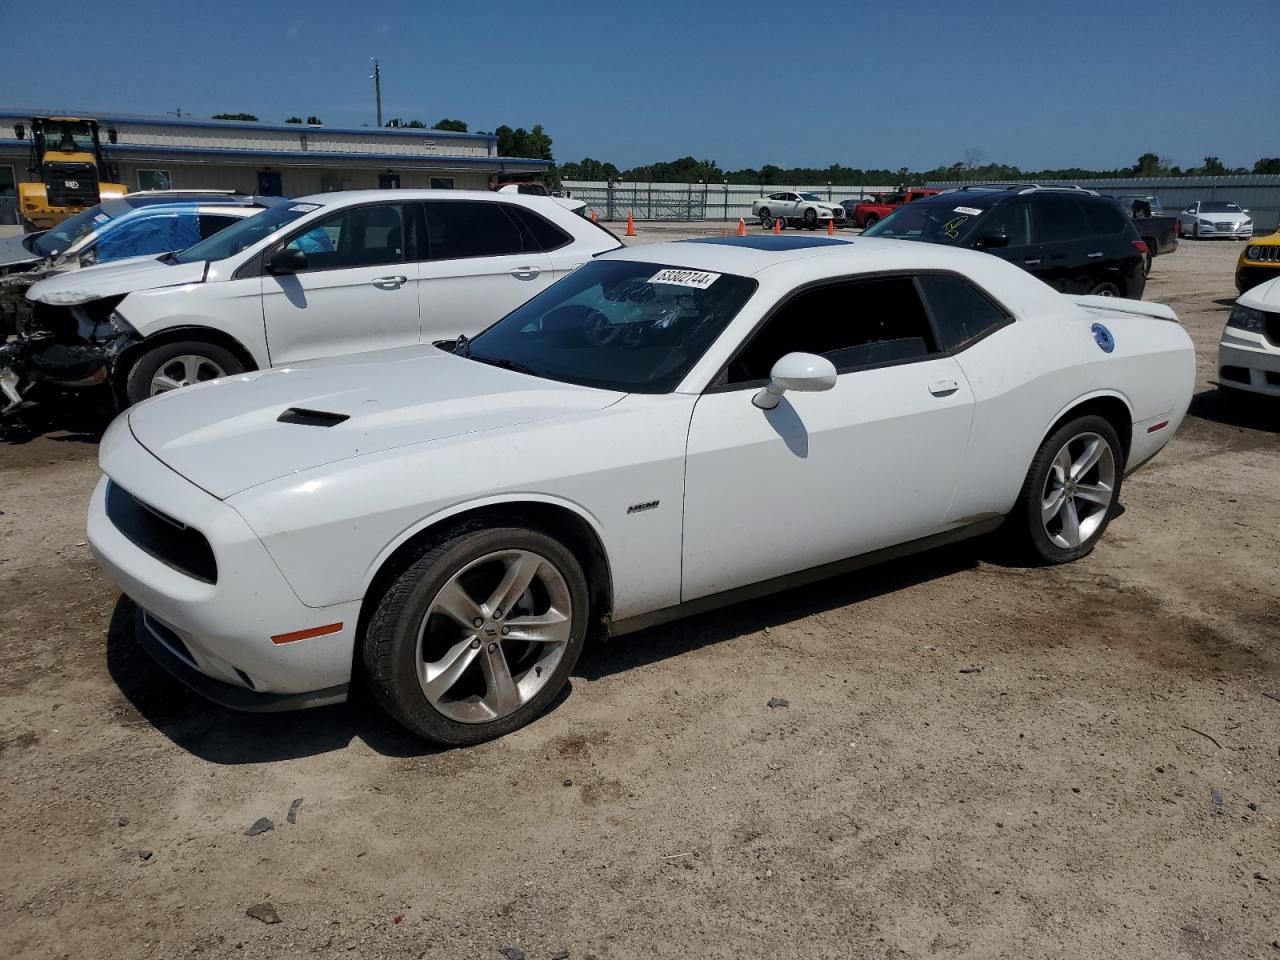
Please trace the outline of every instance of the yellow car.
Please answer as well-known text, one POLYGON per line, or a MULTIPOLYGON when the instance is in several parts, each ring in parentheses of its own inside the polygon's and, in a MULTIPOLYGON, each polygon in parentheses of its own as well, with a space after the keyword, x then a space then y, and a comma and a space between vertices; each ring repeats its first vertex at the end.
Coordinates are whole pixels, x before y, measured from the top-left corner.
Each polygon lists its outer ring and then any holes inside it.
POLYGON ((1237 292, 1243 293, 1261 283, 1280 276, 1280 228, 1275 233, 1264 237, 1251 239, 1248 246, 1242 251, 1238 261, 1235 278, 1237 292))

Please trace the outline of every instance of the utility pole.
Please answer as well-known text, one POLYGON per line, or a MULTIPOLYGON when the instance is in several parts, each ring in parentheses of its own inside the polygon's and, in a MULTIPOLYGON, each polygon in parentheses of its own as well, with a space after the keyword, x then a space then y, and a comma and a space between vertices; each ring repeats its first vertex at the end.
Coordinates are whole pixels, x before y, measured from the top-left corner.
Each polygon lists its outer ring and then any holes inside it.
POLYGON ((381 78, 380 63, 377 58, 372 58, 375 65, 375 72, 371 78, 375 80, 376 106, 376 113, 377 125, 380 129, 383 125, 381 94, 381 78))

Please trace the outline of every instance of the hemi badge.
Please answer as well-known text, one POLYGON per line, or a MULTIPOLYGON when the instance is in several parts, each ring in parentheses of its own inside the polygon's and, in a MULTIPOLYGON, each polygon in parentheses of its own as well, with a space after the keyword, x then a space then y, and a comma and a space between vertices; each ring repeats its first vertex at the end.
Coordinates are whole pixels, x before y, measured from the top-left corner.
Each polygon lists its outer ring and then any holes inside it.
POLYGON ((271 636, 272 643, 278 645, 338 633, 343 629, 344 623, 339 622, 332 624, 271 636))
POLYGON ((650 501, 634 504, 628 507, 627 512, 628 515, 650 510, 657 508, 660 502, 659 500, 650 501))
POLYGON ((1163 421, 1152 426, 1148 428, 1147 433, 1153 433, 1164 428, 1168 425, 1169 421, 1163 421))

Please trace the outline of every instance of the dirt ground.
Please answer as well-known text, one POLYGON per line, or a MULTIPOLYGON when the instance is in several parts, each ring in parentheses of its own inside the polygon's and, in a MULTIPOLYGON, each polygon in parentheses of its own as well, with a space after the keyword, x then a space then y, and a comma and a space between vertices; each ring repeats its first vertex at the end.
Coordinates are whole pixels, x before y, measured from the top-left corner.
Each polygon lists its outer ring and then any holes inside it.
MULTIPOLYGON (((1212 384, 1217 339, 1231 302, 1235 244, 1204 241, 1158 259, 1147 297, 1174 305, 1197 343, 1200 378, 1190 416, 1166 451, 1124 485, 1125 512, 1087 560, 1051 570, 1000 566, 984 544, 960 546, 615 641, 585 653, 566 696, 532 727, 479 748, 438 752, 410 738, 365 701, 293 715, 236 715, 187 694, 134 647, 125 627, 130 607, 97 572, 84 541, 83 509, 96 476, 94 435, 65 422, 0 443, 0 833, 0 955, 6 958, 336 957, 437 958, 599 958, 1280 958, 1280 413, 1229 410, 1212 384), (245 911, 268 900, 280 919, 268 925, 245 911), (273 831, 244 835, 260 816, 274 820, 273 831)), ((640 242, 665 235, 642 224, 640 242)))

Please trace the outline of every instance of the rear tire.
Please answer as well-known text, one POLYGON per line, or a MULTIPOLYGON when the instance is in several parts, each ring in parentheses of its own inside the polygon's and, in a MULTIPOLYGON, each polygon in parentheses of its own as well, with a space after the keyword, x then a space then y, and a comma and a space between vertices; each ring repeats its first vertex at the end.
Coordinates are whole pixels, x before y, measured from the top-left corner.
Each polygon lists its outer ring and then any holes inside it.
POLYGON ((1121 295, 1119 289, 1114 283, 1108 282, 1104 282, 1096 285, 1090 290, 1090 295, 1108 297, 1117 297, 1121 295))
POLYGON ((147 350, 129 367, 124 386, 125 400, 131 405, 172 389, 244 372, 245 366, 232 352, 219 345, 199 340, 186 340, 165 343, 147 350))
POLYGON ((874 215, 869 215, 865 218, 863 226, 865 228, 869 228, 878 222, 879 218, 874 215))
POLYGON ((388 713, 416 735, 454 747, 478 743, 508 734, 537 718, 562 691, 584 645, 589 615, 589 590, 577 558, 560 542, 536 530, 514 527, 460 530, 421 555, 385 590, 362 640, 362 658, 371 694, 388 713), (520 639, 520 633, 548 639, 520 639))
POLYGON ((1016 551, 1025 559, 1041 564, 1060 564, 1075 561, 1091 552, 1117 511, 1124 468, 1124 451, 1114 427, 1105 418, 1088 414, 1064 424, 1044 440, 1030 466, 1014 508, 1006 522, 1006 530, 1016 551))

